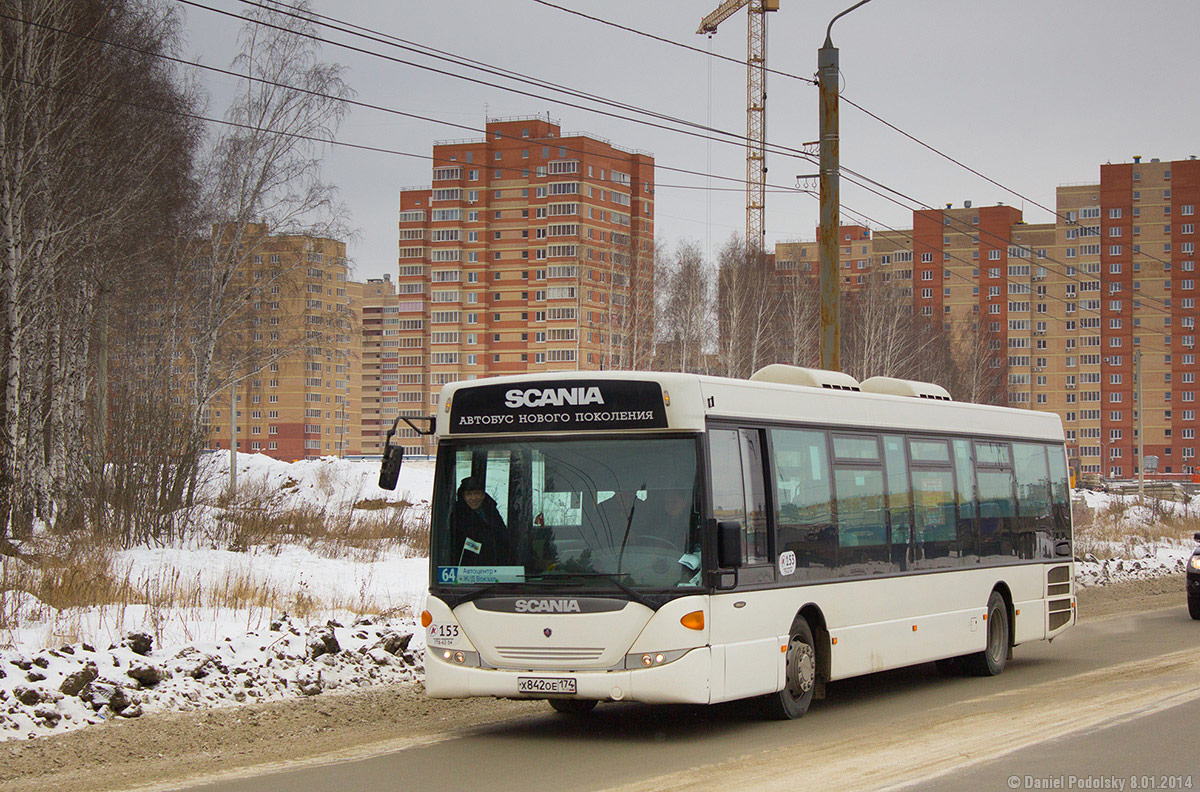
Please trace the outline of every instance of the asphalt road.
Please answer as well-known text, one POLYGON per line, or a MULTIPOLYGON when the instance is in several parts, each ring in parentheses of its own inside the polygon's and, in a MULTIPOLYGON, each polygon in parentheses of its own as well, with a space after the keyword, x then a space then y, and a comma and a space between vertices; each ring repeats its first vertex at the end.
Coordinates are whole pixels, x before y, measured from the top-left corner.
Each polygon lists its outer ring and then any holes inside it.
POLYGON ((1148 787, 1200 790, 1200 626, 1180 607, 1083 623, 1055 640, 1018 647, 1005 673, 995 678, 945 678, 929 664, 830 684, 827 697, 796 722, 762 720, 746 703, 708 707, 652 707, 634 704, 603 704, 587 717, 574 719, 550 713, 500 722, 433 743, 360 760, 224 781, 191 789, 231 792, 353 792, 357 790, 464 789, 480 792, 517 789, 594 790, 728 789, 807 790, 915 788, 945 790, 1131 788, 1129 778, 1175 785, 1148 787), (1079 786, 1079 779, 1126 778, 1125 786, 1079 786))

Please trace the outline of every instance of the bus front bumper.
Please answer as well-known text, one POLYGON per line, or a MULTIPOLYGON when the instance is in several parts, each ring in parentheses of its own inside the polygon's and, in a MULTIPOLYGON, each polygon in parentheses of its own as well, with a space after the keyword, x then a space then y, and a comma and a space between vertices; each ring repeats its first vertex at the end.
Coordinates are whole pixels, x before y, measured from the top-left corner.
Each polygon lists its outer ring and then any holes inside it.
POLYGON ((425 687, 427 696, 433 698, 493 697, 523 699, 565 698, 610 701, 634 701, 646 703, 677 703, 706 704, 710 702, 711 651, 707 646, 691 650, 678 659, 658 667, 642 669, 603 671, 599 670, 575 671, 495 669, 463 666, 448 662, 433 652, 427 652, 425 667, 425 687), (518 692, 518 678, 559 679, 574 679, 576 694, 547 694, 518 692))

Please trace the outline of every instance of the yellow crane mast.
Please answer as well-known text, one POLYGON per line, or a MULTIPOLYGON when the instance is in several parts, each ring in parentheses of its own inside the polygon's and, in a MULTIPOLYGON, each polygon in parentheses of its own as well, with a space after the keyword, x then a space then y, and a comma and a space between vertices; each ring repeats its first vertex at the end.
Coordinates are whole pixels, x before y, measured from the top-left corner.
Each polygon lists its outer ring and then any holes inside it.
POLYGON ((766 103, 766 78, 767 12, 778 11, 778 0, 724 0, 717 9, 702 19, 697 34, 713 35, 719 24, 743 7, 748 7, 747 68, 746 173, 746 244, 760 251, 764 248, 764 223, 766 164, 765 157, 766 103))

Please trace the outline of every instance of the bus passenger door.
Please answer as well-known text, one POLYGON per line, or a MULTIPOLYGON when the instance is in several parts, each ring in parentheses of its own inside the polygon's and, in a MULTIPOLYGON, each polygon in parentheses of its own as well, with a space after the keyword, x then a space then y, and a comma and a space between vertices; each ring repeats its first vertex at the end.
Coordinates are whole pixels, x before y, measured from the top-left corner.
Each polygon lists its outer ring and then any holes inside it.
MULTIPOLYGON (((738 588, 774 581, 774 563, 770 548, 770 534, 765 479, 765 455, 762 429, 715 429, 709 430, 710 468, 713 515, 717 521, 736 521, 742 524, 746 563, 738 572, 738 588)), ((725 700, 773 692, 778 689, 780 658, 777 617, 769 603, 769 592, 734 591, 716 594, 712 599, 710 638, 715 656, 724 656, 724 695, 719 695, 720 681, 714 680, 714 700, 725 700)))

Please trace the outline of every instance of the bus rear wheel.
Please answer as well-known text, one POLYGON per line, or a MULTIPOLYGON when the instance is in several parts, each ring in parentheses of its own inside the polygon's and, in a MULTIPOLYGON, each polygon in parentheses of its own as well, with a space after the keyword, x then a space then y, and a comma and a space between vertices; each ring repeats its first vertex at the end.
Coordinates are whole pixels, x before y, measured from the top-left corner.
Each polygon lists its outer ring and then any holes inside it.
POLYGON ((1007 605, 1002 595, 997 591, 993 591, 988 599, 986 620, 987 640, 985 650, 965 657, 967 667, 970 672, 978 676, 996 676, 1004 670, 1009 654, 1011 643, 1011 629, 1009 621, 1007 605))
POLYGON ((817 660, 815 642, 808 621, 800 617, 793 625, 786 653, 786 673, 784 690, 764 697, 767 714, 772 718, 783 720, 799 718, 805 714, 812 701, 816 684, 817 660))
POLYGON ((597 705, 597 700, 579 699, 548 699, 548 702, 553 710, 561 714, 576 716, 582 716, 592 711, 597 705))

